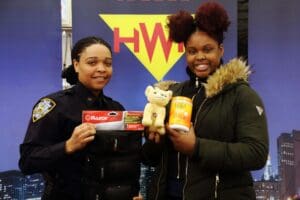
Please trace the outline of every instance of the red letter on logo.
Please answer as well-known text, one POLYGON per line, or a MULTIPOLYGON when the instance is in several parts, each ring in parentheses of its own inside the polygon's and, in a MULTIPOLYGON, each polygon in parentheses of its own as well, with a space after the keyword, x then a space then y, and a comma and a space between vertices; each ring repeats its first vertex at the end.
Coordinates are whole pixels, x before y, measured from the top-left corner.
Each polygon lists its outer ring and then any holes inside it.
POLYGON ((133 43, 134 45, 134 52, 139 52, 139 34, 137 30, 135 28, 134 31, 134 36, 132 37, 120 37, 119 32, 119 28, 114 28, 114 52, 119 52, 120 50, 120 43, 133 43))
POLYGON ((164 54, 166 60, 167 62, 169 57, 171 46, 172 46, 172 42, 165 37, 161 23, 156 23, 155 26, 152 38, 150 39, 145 23, 140 23, 140 25, 141 31, 143 36, 150 61, 152 60, 152 58, 155 46, 158 38, 160 38, 164 54))

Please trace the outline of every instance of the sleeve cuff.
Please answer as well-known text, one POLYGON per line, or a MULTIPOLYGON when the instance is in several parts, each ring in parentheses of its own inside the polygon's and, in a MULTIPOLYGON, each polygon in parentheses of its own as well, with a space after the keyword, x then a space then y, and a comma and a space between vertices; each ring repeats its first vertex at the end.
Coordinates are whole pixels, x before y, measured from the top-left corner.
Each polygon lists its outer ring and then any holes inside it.
POLYGON ((51 153, 52 155, 56 155, 55 157, 56 159, 54 160, 57 160, 66 156, 67 155, 65 151, 65 142, 61 142, 57 144, 56 144, 51 147, 51 153))

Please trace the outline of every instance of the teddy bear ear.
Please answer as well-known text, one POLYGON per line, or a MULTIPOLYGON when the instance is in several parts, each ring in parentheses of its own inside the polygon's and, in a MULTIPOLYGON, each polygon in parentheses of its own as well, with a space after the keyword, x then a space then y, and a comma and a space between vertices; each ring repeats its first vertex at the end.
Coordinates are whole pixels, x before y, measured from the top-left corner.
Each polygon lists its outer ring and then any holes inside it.
POLYGON ((145 91, 145 95, 148 96, 149 92, 150 92, 154 89, 153 88, 150 84, 149 87, 148 85, 145 91))

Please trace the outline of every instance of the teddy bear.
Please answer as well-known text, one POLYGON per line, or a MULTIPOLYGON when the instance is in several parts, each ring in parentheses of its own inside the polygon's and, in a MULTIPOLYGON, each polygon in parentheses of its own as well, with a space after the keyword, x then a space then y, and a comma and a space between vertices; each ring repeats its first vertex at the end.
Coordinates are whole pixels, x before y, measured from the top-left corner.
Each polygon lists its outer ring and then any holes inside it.
POLYGON ((144 109, 142 123, 145 127, 149 127, 149 131, 152 131, 157 132, 162 135, 165 134, 165 129, 164 122, 166 115, 166 107, 164 107, 168 104, 172 97, 172 91, 168 90, 163 90, 157 87, 147 86, 146 90, 145 91, 145 95, 147 98, 148 102, 145 107, 144 109))

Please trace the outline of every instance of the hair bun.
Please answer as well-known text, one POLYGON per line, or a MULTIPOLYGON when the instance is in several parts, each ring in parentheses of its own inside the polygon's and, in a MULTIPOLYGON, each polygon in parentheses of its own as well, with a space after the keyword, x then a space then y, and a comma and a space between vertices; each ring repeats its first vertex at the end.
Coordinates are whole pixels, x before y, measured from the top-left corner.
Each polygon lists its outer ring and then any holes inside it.
POLYGON ((229 18, 227 13, 223 6, 215 2, 207 2, 203 4, 197 9, 197 10, 195 14, 195 21, 196 25, 199 29, 204 31, 211 35, 216 36, 218 41, 221 42, 223 41, 223 33, 227 31, 228 27, 230 24, 229 18))
POLYGON ((78 75, 75 70, 73 63, 72 65, 68 66, 67 68, 63 69, 61 76, 61 77, 66 79, 67 82, 71 85, 73 85, 77 83, 78 81, 78 75))
POLYGON ((178 43, 183 42, 188 38, 188 37, 195 29, 194 19, 192 15, 188 12, 183 10, 180 10, 178 13, 168 16, 168 21, 167 26, 169 29, 169 38, 173 41, 178 43), (184 30, 186 31, 181 31, 184 30))

